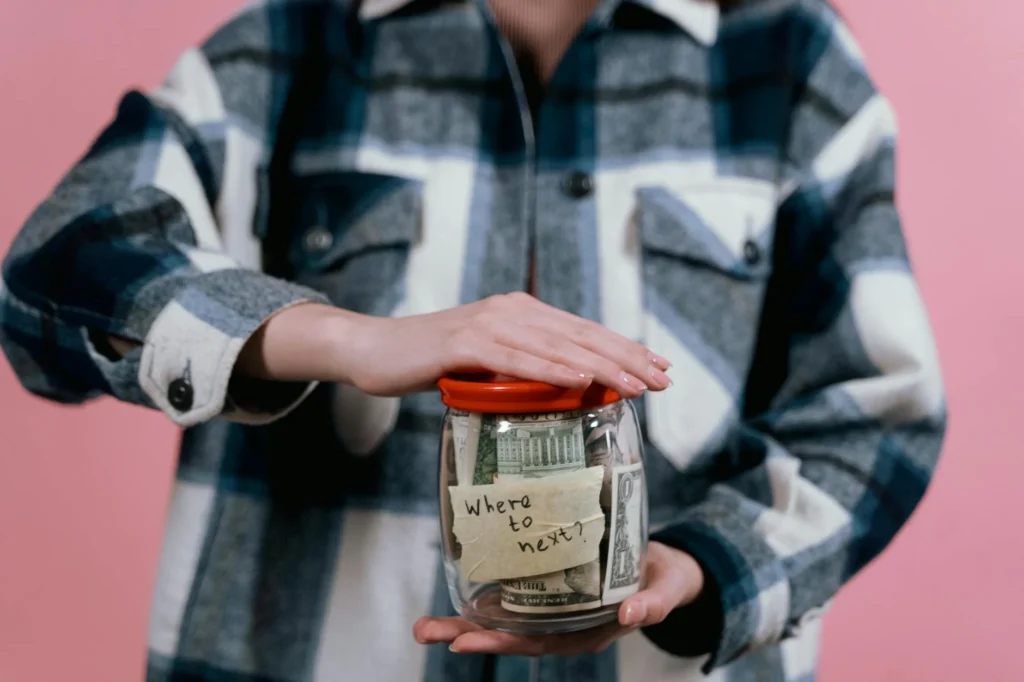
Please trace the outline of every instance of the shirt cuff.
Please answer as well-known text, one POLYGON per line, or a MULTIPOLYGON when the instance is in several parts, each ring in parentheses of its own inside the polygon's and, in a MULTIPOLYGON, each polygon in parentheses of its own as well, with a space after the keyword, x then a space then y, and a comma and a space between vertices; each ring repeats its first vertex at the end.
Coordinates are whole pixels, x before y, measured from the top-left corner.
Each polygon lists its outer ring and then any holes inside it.
POLYGON ((182 427, 189 427, 220 416, 233 421, 251 424, 269 423, 285 415, 303 401, 316 386, 317 382, 289 383, 234 377, 234 368, 239 354, 246 342, 270 317, 287 308, 303 302, 326 302, 325 298, 312 290, 253 271, 238 268, 205 273, 189 280, 159 312, 150 327, 138 356, 137 383, 150 402, 182 427))
POLYGON ((789 584, 773 554, 760 537, 739 523, 733 524, 720 514, 725 510, 702 510, 698 508, 691 518, 653 534, 650 539, 689 553, 704 569, 706 587, 700 598, 692 604, 677 610, 659 627, 645 629, 644 634, 657 646, 670 654, 693 657, 710 654, 703 666, 705 675, 753 650, 781 641, 787 629, 789 609, 789 584))

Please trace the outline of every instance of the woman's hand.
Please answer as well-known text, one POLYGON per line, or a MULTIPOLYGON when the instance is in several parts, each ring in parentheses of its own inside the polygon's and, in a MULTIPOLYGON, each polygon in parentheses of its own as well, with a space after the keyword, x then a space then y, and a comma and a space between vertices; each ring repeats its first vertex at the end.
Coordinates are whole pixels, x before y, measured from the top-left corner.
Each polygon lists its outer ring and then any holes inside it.
POLYGON ((527 636, 487 630, 459 617, 421 618, 413 627, 415 640, 421 644, 450 643, 451 650, 457 653, 486 653, 508 655, 538 656, 551 654, 568 656, 600 652, 619 638, 639 628, 656 624, 665 619, 671 611, 696 599, 704 585, 704 577, 700 566, 689 554, 652 541, 649 546, 647 558, 648 584, 646 589, 628 598, 620 605, 617 622, 589 630, 567 634, 540 636, 527 636))
POLYGON ((512 293, 434 313, 397 318, 370 317, 319 304, 298 305, 278 313, 248 342, 239 359, 239 370, 249 376, 294 381, 316 380, 349 383, 373 395, 396 396, 428 389, 445 374, 463 371, 485 371, 572 388, 584 388, 594 381, 632 399, 648 389, 663 390, 673 383, 664 373, 670 364, 643 346, 601 326, 547 305, 524 293, 512 293))

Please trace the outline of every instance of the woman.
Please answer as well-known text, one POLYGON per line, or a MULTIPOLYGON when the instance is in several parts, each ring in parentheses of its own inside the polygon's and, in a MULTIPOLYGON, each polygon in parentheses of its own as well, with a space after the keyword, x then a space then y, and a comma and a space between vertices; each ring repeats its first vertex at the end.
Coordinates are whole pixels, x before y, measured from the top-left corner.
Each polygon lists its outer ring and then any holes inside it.
POLYGON ((877 93, 847 28, 823 0, 755 0, 720 6, 699 0, 267 1, 248 8, 180 60, 161 89, 125 96, 116 118, 25 225, 4 262, 2 346, 27 390, 59 402, 79 402, 103 394, 161 410, 185 430, 150 625, 148 680, 519 680, 537 655, 541 680, 807 679, 813 674, 820 616, 842 585, 883 549, 916 507, 931 477, 946 424, 942 385, 926 314, 913 280, 894 203, 894 119, 886 100, 877 93), (450 614, 436 543, 436 440, 441 404, 430 386, 446 372, 475 367, 574 388, 599 381, 638 401, 647 442, 652 533, 649 588, 623 603, 619 623, 594 631, 541 639, 484 631, 450 614))

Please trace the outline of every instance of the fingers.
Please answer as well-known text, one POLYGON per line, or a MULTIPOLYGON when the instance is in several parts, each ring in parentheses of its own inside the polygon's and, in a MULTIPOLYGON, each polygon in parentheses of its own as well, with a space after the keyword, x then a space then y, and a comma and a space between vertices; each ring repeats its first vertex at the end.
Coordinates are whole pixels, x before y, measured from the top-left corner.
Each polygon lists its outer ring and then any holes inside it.
POLYGON ((648 589, 626 599, 620 607, 619 616, 619 622, 626 627, 645 627, 662 622, 678 605, 678 599, 664 593, 648 589))
POLYGON ((569 655, 600 652, 620 637, 630 632, 635 628, 625 628, 616 623, 610 623, 595 629, 563 635, 539 636, 527 636, 489 630, 458 617, 425 617, 418 620, 413 627, 413 634, 416 641, 423 645, 449 643, 452 651, 458 653, 490 653, 508 655, 539 656, 548 654, 569 655))
POLYGON ((647 390, 664 390, 673 384, 665 372, 671 365, 639 343, 630 340, 596 323, 546 305, 526 294, 508 294, 474 304, 468 323, 458 329, 454 346, 458 364, 476 366, 494 372, 571 388, 584 388, 594 381, 615 390, 625 397, 637 397, 647 390))
POLYGON ((593 653, 599 653, 603 651, 613 644, 618 639, 634 632, 638 628, 631 626, 622 626, 614 624, 615 628, 597 633, 597 637, 588 650, 593 653))
POLYGON ((665 390, 674 384, 664 370, 668 368, 668 362, 648 350, 643 346, 620 337, 617 341, 592 333, 581 332, 575 341, 582 348, 595 353, 601 352, 612 362, 620 366, 627 372, 643 382, 651 390, 665 390))
POLYGON ((495 631, 482 631, 468 633, 460 636, 452 642, 451 650, 457 653, 491 653, 509 655, 538 656, 545 654, 545 644, 542 638, 538 637, 525 636, 495 631))
MULTIPOLYGON (((624 371, 621 361, 617 361, 573 342, 563 335, 551 332, 546 329, 526 325, 511 333, 502 329, 498 341, 506 346, 520 350, 533 357, 542 358, 592 378, 598 383, 613 389, 626 397, 637 397, 651 387, 632 372, 624 371)), ((659 389, 667 387, 657 383, 654 388, 659 389)))
POLYGON ((648 554, 648 583, 646 589, 626 599, 621 605, 619 611, 619 622, 626 627, 644 627, 660 623, 676 608, 693 600, 703 587, 703 579, 699 565, 691 556, 656 543, 651 543, 648 554))
POLYGON ((628 374, 641 381, 649 388, 656 390, 666 389, 673 384, 664 372, 672 366, 667 360, 650 351, 644 345, 629 339, 595 322, 581 318, 538 301, 530 297, 532 307, 542 314, 534 318, 536 324, 545 328, 550 332, 566 336, 579 348, 591 351, 616 364, 628 374))
POLYGON ((573 367, 552 360, 537 353, 513 347, 478 336, 472 336, 461 341, 455 353, 456 363, 461 367, 478 367, 497 374, 513 376, 522 379, 542 382, 565 388, 584 389, 593 382, 593 376, 573 367))
POLYGON ((413 627, 413 636, 419 644, 432 644, 444 642, 452 642, 461 635, 471 632, 482 630, 481 626, 473 624, 463 618, 453 617, 425 617, 418 620, 413 627))
POLYGON ((595 322, 584 319, 540 302, 536 302, 547 314, 538 321, 547 322, 557 331, 562 331, 569 334, 575 343, 581 347, 600 354, 620 364, 623 369, 642 380, 651 388, 656 390, 671 386, 672 382, 665 373, 671 366, 668 360, 654 353, 641 344, 626 338, 595 322))
POLYGON ((561 635, 535 636, 514 635, 510 633, 481 630, 461 635, 452 642, 451 649, 457 653, 489 653, 505 655, 535 656, 550 655, 571 656, 602 651, 617 639, 632 632, 633 628, 623 628, 617 623, 611 623, 594 629, 581 632, 561 635))

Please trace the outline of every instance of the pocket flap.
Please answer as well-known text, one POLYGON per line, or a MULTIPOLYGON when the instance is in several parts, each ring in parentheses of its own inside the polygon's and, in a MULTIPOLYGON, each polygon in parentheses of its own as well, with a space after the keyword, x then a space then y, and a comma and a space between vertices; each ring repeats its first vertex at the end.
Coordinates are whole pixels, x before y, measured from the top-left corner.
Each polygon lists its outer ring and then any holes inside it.
POLYGON ((419 241, 422 221, 422 182, 414 179, 371 173, 344 171, 308 180, 300 198, 300 221, 293 246, 293 259, 300 268, 314 271, 334 268, 357 253, 370 249, 412 245, 419 241))
POLYGON ((639 238, 645 250, 673 256, 697 265, 712 268, 738 278, 755 279, 766 277, 771 271, 771 238, 775 207, 773 192, 714 185, 687 187, 677 190, 662 186, 638 188, 637 197, 639 238))

